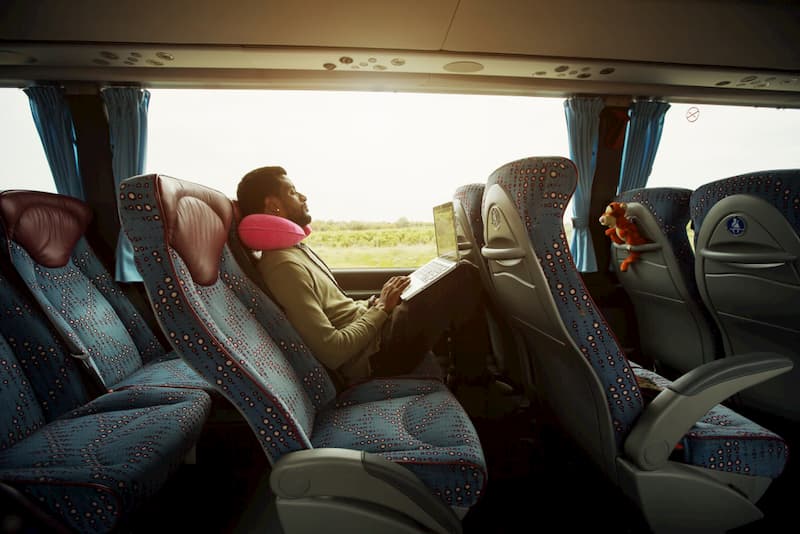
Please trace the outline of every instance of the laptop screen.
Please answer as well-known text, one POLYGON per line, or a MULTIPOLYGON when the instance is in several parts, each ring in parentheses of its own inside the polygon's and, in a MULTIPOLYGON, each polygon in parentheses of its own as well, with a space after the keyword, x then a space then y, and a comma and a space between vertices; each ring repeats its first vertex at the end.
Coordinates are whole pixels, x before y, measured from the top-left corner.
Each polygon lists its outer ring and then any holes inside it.
POLYGON ((446 203, 438 205, 433 208, 434 224, 437 252, 438 256, 456 260, 458 256, 457 238, 455 222, 454 208, 452 202, 446 202, 446 203))

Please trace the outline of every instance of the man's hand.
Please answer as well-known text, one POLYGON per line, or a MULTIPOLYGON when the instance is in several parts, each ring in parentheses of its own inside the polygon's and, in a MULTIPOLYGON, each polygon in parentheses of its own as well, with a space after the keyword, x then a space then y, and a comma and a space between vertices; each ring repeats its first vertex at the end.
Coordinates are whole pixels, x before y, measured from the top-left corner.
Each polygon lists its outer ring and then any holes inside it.
POLYGON ((384 310, 388 315, 400 302, 400 296, 410 282, 409 276, 396 276, 389 279, 382 288, 381 293, 376 304, 377 308, 384 310))

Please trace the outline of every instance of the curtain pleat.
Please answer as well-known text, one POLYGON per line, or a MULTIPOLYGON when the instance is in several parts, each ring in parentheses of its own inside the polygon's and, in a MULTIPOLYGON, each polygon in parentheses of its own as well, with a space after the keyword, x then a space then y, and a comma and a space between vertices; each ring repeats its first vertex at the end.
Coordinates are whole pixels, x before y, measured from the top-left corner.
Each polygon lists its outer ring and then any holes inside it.
POLYGON ((573 233, 570 244, 572 254, 577 268, 582 272, 597 272, 597 264, 589 228, 591 193, 597 157, 600 114, 604 107, 604 101, 597 97, 574 97, 566 100, 564 104, 569 139, 570 157, 578 169, 578 181, 573 200, 573 233))
MULTIPOLYGON (((142 174, 145 167, 147 135, 147 117, 150 93, 138 87, 111 87, 103 90, 102 94, 107 111, 112 152, 112 164, 116 191, 119 191, 120 183, 129 177, 142 174)), ((143 280, 135 266, 133 248, 124 231, 121 230, 117 241, 115 277, 118 282, 136 282, 143 280)))
POLYGON ((85 196, 81 177, 79 169, 74 125, 68 104, 62 92, 61 88, 52 86, 34 86, 23 90, 29 99, 32 114, 58 193, 84 200, 85 196))
POLYGON ((617 194, 633 189, 645 187, 650 176, 662 134, 665 114, 670 107, 669 103, 654 101, 638 101, 633 103, 630 109, 630 121, 627 133, 617 194))

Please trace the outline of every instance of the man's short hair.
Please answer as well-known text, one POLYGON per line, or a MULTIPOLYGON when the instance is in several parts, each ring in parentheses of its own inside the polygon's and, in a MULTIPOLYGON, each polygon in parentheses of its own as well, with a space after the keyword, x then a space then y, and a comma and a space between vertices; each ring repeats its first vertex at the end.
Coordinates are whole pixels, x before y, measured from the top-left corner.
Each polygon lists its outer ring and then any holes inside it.
POLYGON ((287 174, 285 170, 279 166, 267 166, 252 170, 245 175, 238 184, 237 191, 237 199, 241 218, 254 213, 262 213, 264 204, 264 198, 268 196, 275 196, 279 194, 279 179, 287 174))

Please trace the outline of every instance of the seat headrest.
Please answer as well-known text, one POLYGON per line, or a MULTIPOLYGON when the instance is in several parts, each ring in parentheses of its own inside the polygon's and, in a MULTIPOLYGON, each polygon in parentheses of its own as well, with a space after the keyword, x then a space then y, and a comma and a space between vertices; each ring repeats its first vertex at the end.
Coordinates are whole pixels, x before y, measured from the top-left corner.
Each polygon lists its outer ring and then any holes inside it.
POLYGON ((482 202, 485 187, 485 183, 473 183, 460 186, 456 190, 454 194, 454 199, 458 200, 463 207, 473 234, 476 244, 479 249, 485 244, 483 235, 482 202))
POLYGON ((286 248, 293 246, 301 241, 312 232, 309 226, 301 227, 292 221, 282 217, 266 214, 252 214, 243 218, 239 224, 238 229, 239 238, 246 247, 256 250, 272 250, 286 248))
POLYGON ((695 231, 699 233, 706 215, 715 204, 724 198, 734 195, 750 195, 761 199, 773 205, 786 219, 796 232, 800 234, 800 169, 778 169, 752 172, 711 182, 698 187, 692 195, 690 209, 695 231))
POLYGON ((201 185, 165 176, 158 176, 158 190, 167 242, 182 258, 195 282, 201 285, 211 285, 218 279, 222 252, 227 240, 233 214, 231 200, 221 192, 201 185))
POLYGON ((0 205, 7 238, 16 242, 23 247, 35 262, 49 268, 62 267, 67 263, 77 242, 84 234, 92 218, 92 212, 88 205, 76 198, 47 192, 16 190, 0 192, 0 205))

